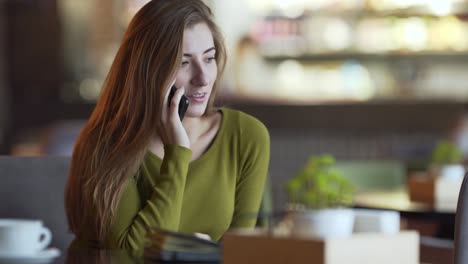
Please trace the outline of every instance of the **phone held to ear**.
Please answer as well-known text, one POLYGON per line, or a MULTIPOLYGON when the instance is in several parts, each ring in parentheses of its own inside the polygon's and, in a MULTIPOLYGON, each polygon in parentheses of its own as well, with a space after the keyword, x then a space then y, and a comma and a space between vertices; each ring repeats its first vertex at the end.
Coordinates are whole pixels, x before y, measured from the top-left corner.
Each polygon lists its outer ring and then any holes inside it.
MULTIPOLYGON (((184 95, 182 95, 182 96, 179 103, 178 112, 181 121, 182 121, 189 105, 189 101, 187 97, 184 95)), ((175 93, 177 88, 173 85, 171 88, 171 90, 168 98, 169 106, 170 106, 172 99, 175 93)))

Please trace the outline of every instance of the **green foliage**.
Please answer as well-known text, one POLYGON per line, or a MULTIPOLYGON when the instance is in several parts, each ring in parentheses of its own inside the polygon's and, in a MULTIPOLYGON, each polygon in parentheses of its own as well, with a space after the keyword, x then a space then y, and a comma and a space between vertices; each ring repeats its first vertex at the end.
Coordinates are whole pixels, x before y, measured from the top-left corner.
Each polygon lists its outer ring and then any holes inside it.
POLYGON ((293 177, 288 181, 286 187, 289 197, 291 203, 303 205, 308 208, 326 208, 351 205, 352 197, 354 190, 354 188, 350 182, 338 171, 331 168, 335 163, 335 159, 330 155, 325 155, 318 156, 311 156, 305 166, 293 177))
POLYGON ((460 149, 459 149, 453 144, 446 140, 441 140, 437 145, 433 151, 432 156, 432 163, 437 165, 461 163, 463 159, 463 155, 460 149))

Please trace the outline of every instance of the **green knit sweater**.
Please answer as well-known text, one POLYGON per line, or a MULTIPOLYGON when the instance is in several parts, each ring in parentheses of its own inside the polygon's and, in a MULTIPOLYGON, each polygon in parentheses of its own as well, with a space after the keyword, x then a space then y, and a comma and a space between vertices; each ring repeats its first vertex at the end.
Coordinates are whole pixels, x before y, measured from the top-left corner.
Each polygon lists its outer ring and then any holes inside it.
POLYGON ((239 111, 221 108, 222 119, 220 128, 213 142, 204 154, 196 160, 191 161, 192 150, 179 146, 171 145, 165 146, 165 154, 163 160, 148 152, 137 176, 131 179, 120 201, 114 222, 110 229, 107 248, 141 249, 148 228, 155 227, 190 233, 197 232, 209 234, 213 240, 219 240, 229 228, 244 227, 253 227, 257 221, 255 216, 259 209, 265 181, 267 175, 270 153, 269 135, 265 126, 255 118, 239 111))

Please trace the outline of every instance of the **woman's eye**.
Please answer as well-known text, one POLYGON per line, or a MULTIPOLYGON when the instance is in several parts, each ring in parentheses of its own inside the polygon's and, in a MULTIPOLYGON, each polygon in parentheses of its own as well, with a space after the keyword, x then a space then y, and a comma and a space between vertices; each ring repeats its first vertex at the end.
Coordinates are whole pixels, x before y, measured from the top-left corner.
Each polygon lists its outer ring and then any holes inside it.
POLYGON ((184 66, 189 64, 189 62, 187 61, 182 61, 181 66, 184 66))
POLYGON ((217 59, 214 57, 210 57, 206 60, 209 62, 213 62, 217 59))

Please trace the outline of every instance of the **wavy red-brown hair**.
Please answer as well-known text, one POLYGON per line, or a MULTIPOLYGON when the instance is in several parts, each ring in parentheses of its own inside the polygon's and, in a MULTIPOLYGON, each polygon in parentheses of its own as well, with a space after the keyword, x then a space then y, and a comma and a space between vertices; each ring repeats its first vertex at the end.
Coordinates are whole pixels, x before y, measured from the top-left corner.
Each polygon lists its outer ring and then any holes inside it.
MULTIPOLYGON (((201 0, 152 0, 139 10, 130 23, 103 86, 102 93, 91 116, 78 137, 72 156, 71 166, 65 192, 65 204, 70 229, 78 238, 87 236, 92 240, 103 241, 106 237, 116 211, 121 196, 130 178, 136 175, 145 155, 150 140, 156 133, 165 94, 171 82, 175 77, 181 63, 183 53, 182 46, 184 30, 199 23, 206 23, 212 32, 216 53, 216 61, 218 65, 218 77, 223 73, 226 59, 226 53, 223 39, 218 28, 214 22, 211 11, 201 0)), ((205 114, 213 110, 213 102, 218 86, 216 82, 205 114)))

